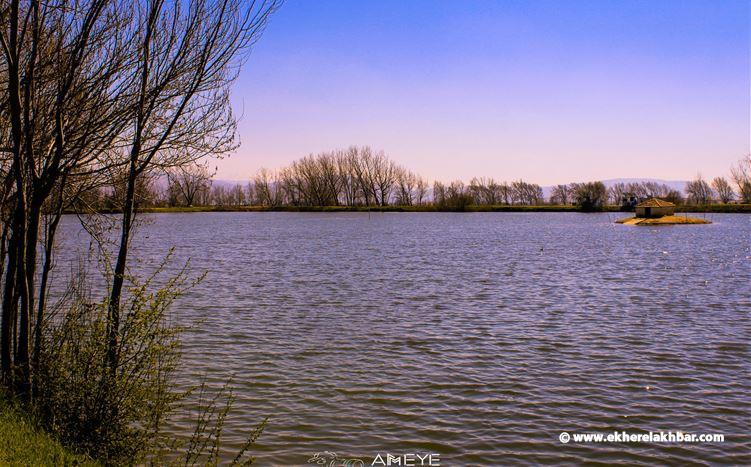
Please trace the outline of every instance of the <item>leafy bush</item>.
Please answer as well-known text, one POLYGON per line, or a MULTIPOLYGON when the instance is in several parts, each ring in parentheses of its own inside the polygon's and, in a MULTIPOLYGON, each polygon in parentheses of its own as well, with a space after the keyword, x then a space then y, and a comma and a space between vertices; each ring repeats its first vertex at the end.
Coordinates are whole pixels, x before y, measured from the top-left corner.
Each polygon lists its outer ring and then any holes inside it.
POLYGON ((174 388, 172 377, 179 363, 180 351, 180 328, 169 323, 167 308, 183 292, 187 283, 184 271, 150 293, 156 274, 141 284, 132 285, 123 308, 124 314, 118 342, 119 364, 113 373, 107 361, 108 338, 106 302, 91 302, 86 295, 86 287, 76 287, 67 313, 46 330, 37 376, 37 394, 34 407, 47 429, 63 442, 106 462, 138 461, 160 439, 159 425, 185 394, 174 388))
MULTIPOLYGON (((215 391, 203 384, 183 389, 177 387, 174 377, 181 361, 180 338, 183 328, 171 322, 168 311, 174 300, 203 279, 189 280, 185 269, 158 285, 169 256, 156 271, 141 284, 131 277, 123 308, 123 317, 118 337, 118 366, 113 373, 108 358, 107 301, 91 301, 84 273, 77 274, 78 282, 72 287, 65 314, 46 326, 36 376, 36 393, 30 406, 43 427, 63 444, 108 464, 134 464, 143 463, 193 465, 217 465, 222 458, 220 450, 223 425, 235 399, 228 383, 215 391), (164 421, 179 414, 179 409, 189 409, 195 428, 191 436, 182 442, 160 431, 164 421)), ((232 465, 249 465, 255 460, 247 453, 266 426, 265 419, 250 434, 243 448, 233 456, 232 465)))

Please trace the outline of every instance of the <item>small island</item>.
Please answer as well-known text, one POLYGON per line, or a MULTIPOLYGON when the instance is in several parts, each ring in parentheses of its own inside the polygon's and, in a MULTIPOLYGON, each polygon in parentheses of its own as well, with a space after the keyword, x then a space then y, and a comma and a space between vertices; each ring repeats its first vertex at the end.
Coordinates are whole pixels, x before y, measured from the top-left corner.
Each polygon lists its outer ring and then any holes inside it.
POLYGON ((640 203, 635 206, 635 216, 618 220, 615 222, 627 225, 666 225, 689 224, 710 224, 711 222, 704 219, 694 218, 686 216, 675 216, 675 204, 658 198, 651 198, 640 203))

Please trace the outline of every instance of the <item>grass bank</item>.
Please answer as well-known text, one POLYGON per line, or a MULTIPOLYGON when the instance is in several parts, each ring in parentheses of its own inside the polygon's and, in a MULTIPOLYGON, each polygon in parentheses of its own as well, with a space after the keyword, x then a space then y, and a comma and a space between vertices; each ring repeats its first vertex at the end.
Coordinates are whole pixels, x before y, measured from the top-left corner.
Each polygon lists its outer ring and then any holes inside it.
POLYGON ((702 213, 751 213, 751 204, 711 204, 709 205, 682 205, 676 206, 675 212, 702 213))
POLYGON ((37 426, 30 417, 20 409, 0 398, 0 465, 76 465, 95 466, 99 464, 84 456, 75 454, 68 450, 37 426))
MULTIPOLYGON (((280 206, 276 207, 260 206, 202 206, 180 207, 158 207, 140 208, 139 212, 152 213, 178 213, 201 212, 457 212, 457 210, 443 209, 430 205, 422 205, 420 206, 373 206, 369 207, 329 206, 308 207, 298 206, 280 206)), ((568 205, 548 205, 526 206, 492 205, 470 205, 463 209, 462 212, 583 212, 579 207, 568 205)), ((676 206, 676 212, 710 213, 751 213, 751 204, 712 204, 698 206, 688 205, 676 206)), ((622 212, 621 208, 617 206, 607 206, 602 211, 607 212, 622 212)), ((100 213, 119 213, 119 210, 101 210, 100 213)))

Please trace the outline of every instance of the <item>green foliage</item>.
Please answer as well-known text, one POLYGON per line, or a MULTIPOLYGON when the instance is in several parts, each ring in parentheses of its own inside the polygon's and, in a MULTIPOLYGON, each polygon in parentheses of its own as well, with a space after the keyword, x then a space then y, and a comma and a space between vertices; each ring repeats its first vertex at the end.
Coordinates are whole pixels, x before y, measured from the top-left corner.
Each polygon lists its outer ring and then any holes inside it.
MULTIPOLYGON (((107 464, 135 464, 148 462, 159 465, 217 465, 222 458, 221 445, 224 424, 235 400, 227 382, 219 391, 212 391, 204 384, 179 390, 174 377, 180 362, 180 336, 183 329, 170 321, 168 310, 174 300, 202 279, 189 280, 185 268, 175 276, 164 280, 162 272, 169 256, 157 270, 142 283, 129 276, 130 285, 122 307, 122 320, 118 335, 118 366, 113 374, 108 359, 107 301, 93 302, 88 298, 89 290, 82 273, 72 290, 66 312, 45 329, 40 364, 36 371, 36 394, 29 408, 38 418, 42 427, 62 443, 107 464), (160 431, 164 421, 179 414, 179 409, 188 409, 194 416, 194 431, 191 437, 183 442, 160 431)), ((267 424, 263 422, 250 433, 244 448, 234 455, 233 465, 249 465, 255 460, 247 453, 267 424)))
POLYGON ((67 445, 74 446, 93 457, 109 463, 130 462, 140 459, 160 438, 159 425, 183 395, 173 387, 172 377, 178 365, 180 352, 179 339, 180 329, 168 321, 167 308, 183 291, 187 284, 186 273, 182 272, 151 292, 156 274, 141 284, 134 283, 130 288, 123 309, 123 319, 118 341, 119 364, 115 372, 111 371, 107 359, 107 302, 94 303, 86 299, 86 287, 77 287, 68 312, 46 330, 40 365, 37 371, 37 394, 33 407, 47 429, 67 445))
POLYGON ((37 425, 31 417, 21 409, 8 401, 0 398, 0 465, 50 465, 67 466, 71 465, 94 466, 99 464, 84 455, 76 454, 65 448, 37 425))

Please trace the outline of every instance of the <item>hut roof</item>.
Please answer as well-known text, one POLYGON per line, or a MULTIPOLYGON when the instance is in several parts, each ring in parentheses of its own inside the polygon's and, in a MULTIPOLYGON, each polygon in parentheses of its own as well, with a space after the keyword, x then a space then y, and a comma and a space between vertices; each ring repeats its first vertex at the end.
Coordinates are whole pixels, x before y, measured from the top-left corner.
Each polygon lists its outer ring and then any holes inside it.
POLYGON ((676 204, 657 198, 651 198, 647 200, 640 203, 635 206, 637 207, 674 207, 676 204))

